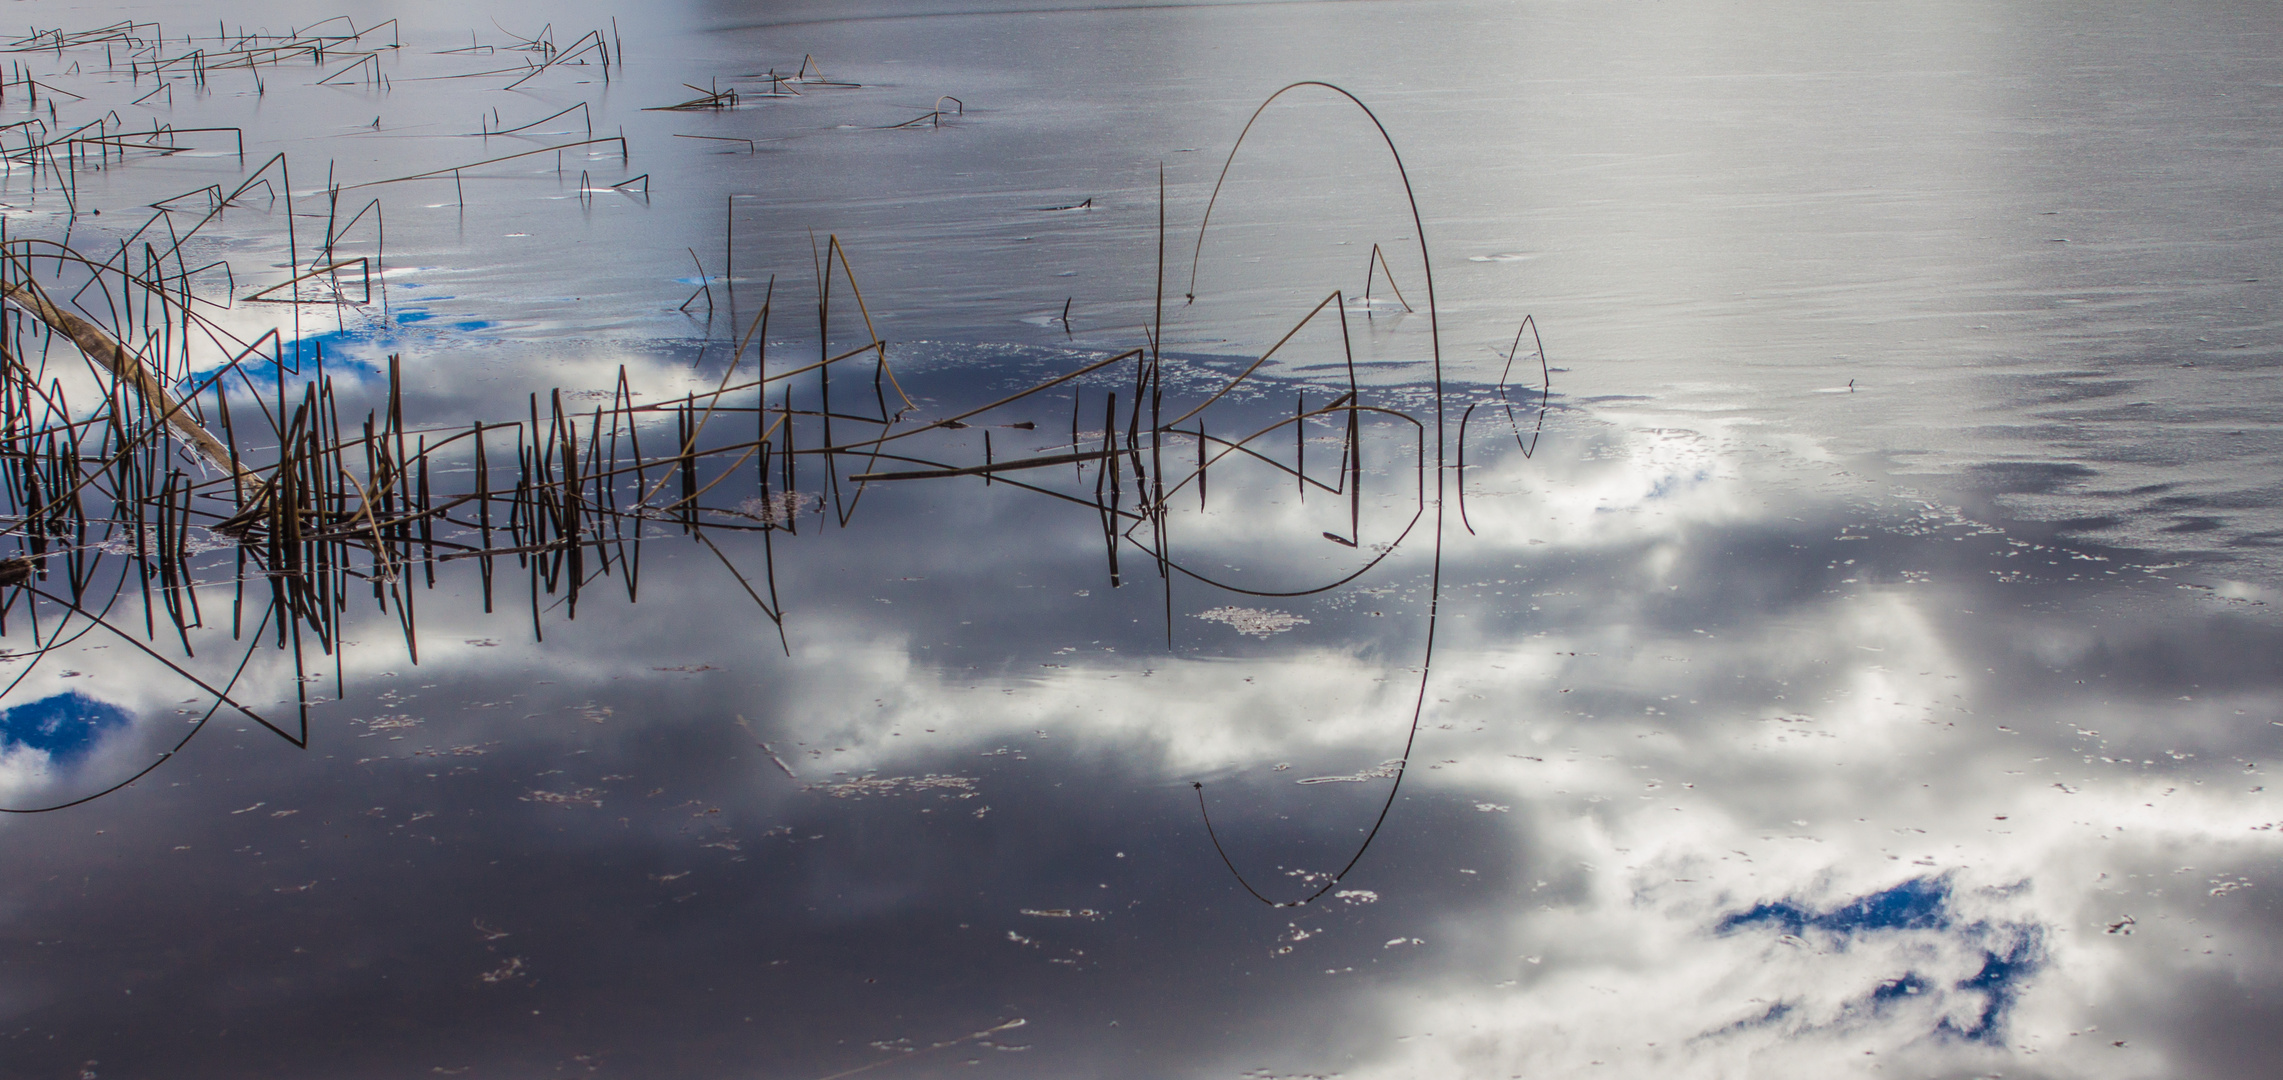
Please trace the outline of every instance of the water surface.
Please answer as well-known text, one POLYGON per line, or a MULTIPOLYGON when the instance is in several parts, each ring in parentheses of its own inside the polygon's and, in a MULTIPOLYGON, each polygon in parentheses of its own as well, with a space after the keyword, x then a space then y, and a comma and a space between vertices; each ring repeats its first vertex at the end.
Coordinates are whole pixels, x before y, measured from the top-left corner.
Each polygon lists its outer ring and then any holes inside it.
MULTIPOLYGON (((183 245, 188 266, 228 259, 230 308, 199 312, 282 363, 297 401, 322 347, 347 429, 386 405, 388 355, 399 354, 409 428, 511 425, 672 399, 717 387, 766 300, 771 373, 885 339, 894 392, 872 370, 785 379, 802 449, 825 445, 811 411, 908 410, 904 431, 1158 341, 1162 422, 1208 401, 1337 288, 1343 300, 1199 415, 1221 439, 1271 432, 1165 500, 1164 532, 1108 530, 1099 463, 857 486, 864 459, 800 457, 794 481, 709 457, 698 533, 664 512, 551 590, 515 555, 441 562, 341 608, 338 651, 278 649, 227 539, 194 529, 201 627, 149 624, 131 536, 92 537, 123 589, 100 628, 39 654, 15 601, 0 794, 22 809, 70 800, 134 775, 207 719, 180 753, 117 794, 0 826, 0 1075, 888 1076, 2263 1075, 2276 1011, 2275 811, 2264 787, 2277 732, 2275 296, 2277 69, 2264 7, 1943 9, 1346 3, 1075 8, 752 5, 404 12, 375 84, 313 85, 355 60, 216 70, 159 106, 117 42, 9 54, 39 81, 50 128, 243 127, 246 139, 82 165, 70 196, 23 164, 0 187, 10 233, 108 255, 168 197, 287 165, 183 245), (386 221, 341 232, 337 254, 379 260, 336 304, 245 304, 372 197, 386 221), (597 28, 615 55, 504 87, 531 54, 503 51, 550 20, 559 46, 597 28), (1294 91, 1229 150, 1261 101, 1299 79, 1335 82, 1373 109, 1404 163, 1346 98, 1294 91), (290 731, 308 699, 306 750, 203 694, 126 636, 290 731), (821 317, 818 265, 835 238, 846 254, 821 317), (725 87, 736 108, 648 112, 725 87)), ((952 468, 1094 447, 1136 414, 1131 359, 898 445, 952 468)), ((275 363, 232 391, 249 458, 271 460, 251 418, 277 394, 275 363)), ((132 13, 220 52, 209 12, 159 4, 132 13)), ((727 446, 760 431, 747 388, 699 442, 727 446)), ((1169 484, 1195 467, 1184 419, 1146 464, 1169 484)), ((40 4, 33 26, 91 29, 122 10, 40 4)), ((245 29, 281 34, 319 15, 248 6, 245 29)), ((439 456, 436 489, 466 490, 472 461, 439 456)), ((639 429, 651 457, 678 436, 671 412, 639 429)), ((86 381, 61 341, 42 370, 86 381)), ((35 116, 12 84, 0 120, 35 116)), ((655 474, 612 489, 631 508, 655 474)))

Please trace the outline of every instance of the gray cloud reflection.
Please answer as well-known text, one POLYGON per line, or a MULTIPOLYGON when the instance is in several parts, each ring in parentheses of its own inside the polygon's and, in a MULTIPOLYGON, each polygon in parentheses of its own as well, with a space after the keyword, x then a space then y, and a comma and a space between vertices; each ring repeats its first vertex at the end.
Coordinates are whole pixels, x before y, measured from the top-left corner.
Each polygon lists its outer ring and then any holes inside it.
MULTIPOLYGON (((190 672, 276 718, 313 696, 306 752, 228 709, 139 783, 70 812, 0 822, 0 1076, 1015 1075, 1227 1076, 2266 1075, 2278 996, 2277 831, 2265 780, 2282 716, 2274 670, 2272 289, 2252 290, 2275 243, 2241 228, 2268 196, 2256 8, 2180 14, 2155 36, 2120 15, 2022 5, 1989 27, 1884 10, 1802 7, 1770 21, 1439 3, 1342 6, 1342 20, 1284 22, 1261 5, 1015 12, 757 26, 734 5, 666 5, 612 82, 534 82, 510 124, 575 104, 634 144, 470 179, 470 193, 400 187, 378 304, 218 310, 220 331, 325 344, 348 414, 382 405, 384 357, 404 350, 416 417, 521 416, 532 388, 560 384, 575 413, 618 385, 651 402, 708 389, 768 267, 816 265, 811 236, 846 237, 922 412, 1035 383, 1147 323, 1162 159, 1177 224, 1200 211, 1225 141, 1269 86, 1331 75, 1375 102, 1430 185, 1425 238, 1373 219, 1362 242, 1437 244, 1451 370, 1487 377, 1525 308, 1561 328, 1546 442, 1525 462, 1478 412, 1441 552, 1428 550, 1426 432, 1365 428, 1366 498, 1330 499, 1240 456, 1171 507, 1171 581, 1085 506, 974 477, 875 485, 844 530, 812 466, 800 536, 710 535, 723 559, 661 522, 642 544, 642 580, 595 578, 576 606, 509 573, 488 616, 466 561, 419 595, 419 664, 394 613, 355 607, 332 673, 232 641, 221 553, 190 672), (663 121, 646 107, 814 54, 864 89, 663 121), (1388 794, 1422 679, 1427 707, 1384 832, 1337 883, 1388 794), (924 132, 890 127, 945 90, 973 100, 972 119, 924 132), (721 564, 776 570, 785 637, 721 564), (1299 909, 1258 904, 1214 848, 1276 898, 1331 890, 1299 909), (604 182, 656 171, 656 200, 570 176, 591 167, 604 182), (718 315, 671 304, 720 287, 718 315)), ((94 792, 160 759, 212 706, 170 670, 99 629, 32 662, 10 622, 0 799, 18 807, 94 792)), ((1361 245, 1325 224, 1386 210, 1376 149, 1291 128, 1203 279, 1232 287, 1179 314, 1172 349, 1281 335, 1301 281, 1354 282, 1361 245)), ((471 161, 466 84, 424 37, 383 99, 235 71, 176 115, 251 127, 256 153, 320 150, 354 183, 471 161)), ((133 208, 245 170, 172 149, 87 173, 86 208, 11 194, 11 225, 97 236, 133 208)), ((1419 416, 1418 320, 1378 297, 1358 336, 1371 400, 1419 416)), ((289 189, 281 212, 236 207, 190 254, 275 264, 309 255, 283 230, 320 195, 289 189)), ((1060 405, 993 418, 1000 454, 1066 451, 1101 424, 1060 405)), ((1343 388, 1275 381, 1233 395, 1229 433, 1265 428, 1343 388)), ((107 55, 66 76, 61 45, 23 67, 89 92, 72 124, 132 105, 107 55)), ((1223 385, 1228 358, 1185 355, 1164 373, 1176 396, 1223 385)), ((1323 377, 1334 337, 1320 323, 1272 371, 1323 377)), ((501 12, 577 34, 608 12, 501 12)), ((982 432, 954 429, 929 452, 972 461, 982 432)), ((1290 443, 1328 462, 1341 436, 1323 424, 1290 443)), ((1035 477, 1065 495, 1093 484, 1075 469, 1035 477)))
MULTIPOLYGON (((344 699, 320 704, 317 744, 304 754, 237 720, 137 786, 73 815, 7 824, 10 915, 9 1026, 25 1076, 99 1062, 129 1073, 181 1058, 263 1070, 637 1068, 645 1073, 823 1075, 913 1052, 896 1067, 928 1074, 974 1058, 1016 1074, 1342 1071, 1346 1075, 1493 1075, 1592 1068, 1637 1075, 1893 1068, 2085 1076, 2230 1065, 2192 1004, 2272 951, 2273 812, 2261 789, 2276 633, 2264 620, 2119 553, 2031 540, 1794 450, 1575 410, 1557 415, 1546 453, 1469 467, 1471 536, 1446 549, 1444 623, 1422 736, 1388 832, 1334 893, 1307 909, 1264 908, 1238 890, 1204 836, 1189 781, 1208 781, 1218 828, 1240 866, 1298 890, 1338 867, 1385 790, 1370 771, 1399 751, 1423 599, 1411 556, 1329 595, 1249 604, 1307 618, 1263 639, 1193 616, 1231 603, 1229 593, 1177 585, 1171 654, 1154 581, 1107 589, 1097 527, 1057 503, 972 480, 888 490, 845 530, 803 537, 784 562, 792 655, 683 540, 650 541, 641 602, 599 594, 533 646, 523 612, 481 616, 463 579, 422 605, 423 663, 409 666, 389 622, 352 623, 344 699), (919 1052, 1019 1017, 1023 1027, 919 1052)), ((104 682, 139 732, 181 722, 171 686, 104 682)), ((1244 566, 1244 530, 1199 529, 1188 551, 1244 566)), ((113 734, 76 768, 118 767, 148 744, 113 734)))

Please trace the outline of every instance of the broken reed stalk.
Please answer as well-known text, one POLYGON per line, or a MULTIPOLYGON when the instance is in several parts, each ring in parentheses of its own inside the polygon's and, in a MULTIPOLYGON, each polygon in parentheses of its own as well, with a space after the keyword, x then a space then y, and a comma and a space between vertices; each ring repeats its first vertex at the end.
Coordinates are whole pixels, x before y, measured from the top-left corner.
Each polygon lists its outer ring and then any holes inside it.
POLYGON ((227 447, 192 418, 182 403, 172 397, 142 359, 90 321, 57 307, 37 285, 29 279, 23 282, 0 282, 0 295, 28 311, 48 327, 66 336, 91 360, 104 366, 123 384, 134 387, 147 407, 159 412, 163 423, 194 447, 210 463, 230 474, 241 489, 260 484, 258 477, 239 463, 227 447))
MULTIPOLYGON (((264 474, 239 464, 226 393, 216 401, 228 442, 218 440, 168 395, 158 374, 108 332, 55 306, 33 283, 8 284, 6 296, 112 373, 126 407, 112 406, 105 446, 137 440, 126 421, 131 410, 229 469, 243 531, 236 585, 244 588, 249 557, 270 585, 279 644, 296 650, 306 627, 323 650, 335 651, 350 577, 369 577, 376 599, 401 619, 407 652, 417 657, 411 564, 433 588, 437 563, 480 557, 489 611, 492 559, 513 554, 530 573, 534 635, 543 634, 541 595, 561 594, 574 616, 591 546, 598 575, 623 566, 631 599, 636 568, 622 541, 629 523, 638 553, 644 520, 669 519, 715 553, 782 635, 770 534, 794 530, 803 502, 796 481, 800 456, 822 457, 836 486, 835 454, 909 463, 918 469, 855 472, 848 481, 895 480, 973 476, 1098 509, 1113 586, 1122 583, 1119 547, 1131 540, 1153 558, 1162 577, 1204 578, 1170 558, 1165 502, 1194 477, 1203 509, 1207 466, 1236 454, 1291 472, 1302 493, 1311 485, 1350 496, 1350 537, 1358 536, 1362 474, 1358 415, 1367 411, 1419 422, 1395 411, 1360 407, 1352 380, 1347 393, 1318 409, 1297 402, 1293 417, 1233 442, 1209 437, 1202 412, 1248 380, 1310 320, 1337 312, 1344 328, 1348 306, 1336 291, 1258 359, 1193 409, 1166 418, 1156 325, 1148 345, 1096 360, 978 407, 930 422, 903 423, 916 405, 898 383, 837 236, 818 254, 820 355, 817 362, 732 385, 747 345, 766 338, 768 299, 738 345, 718 385, 674 400, 636 404, 622 374, 609 409, 597 408, 584 434, 555 393, 543 418, 532 394, 528 426, 516 422, 515 480, 494 492, 484 424, 436 439, 407 428, 400 364, 390 357, 386 408, 366 418, 361 437, 342 437, 329 379, 308 386, 299 407, 288 412, 282 372, 275 407, 255 398, 279 434, 278 462, 264 474), (961 467, 883 451, 898 440, 969 426, 964 422, 1130 360, 1136 363, 1128 413, 1107 393, 1099 448, 1079 449, 1082 401, 1074 394, 1070 453, 999 459, 985 431, 983 465, 961 467), (1306 421, 1343 414, 1348 432, 1335 488, 1306 474, 1306 421), (833 366, 872 353, 877 416, 832 408, 827 381, 833 366), (1098 462, 1093 500, 1024 483, 1004 474, 1046 466, 1098 462), (768 597, 705 534, 714 529, 762 531, 768 597), (829 346, 834 263, 863 320, 864 344, 833 355, 829 346), (742 472, 747 457, 757 458, 758 515, 703 506, 699 499, 742 472), (1192 476, 1168 483, 1162 440, 1194 417, 1199 459, 1192 476), (710 417, 751 407, 756 416, 751 440, 701 446, 710 417), (431 457, 467 453, 475 490, 459 495, 433 490, 434 475, 456 472, 457 457, 432 470, 431 457), (1251 445, 1287 422, 1295 427, 1295 460, 1289 469, 1251 445), (638 431, 671 413, 678 438, 655 457, 643 456, 638 431), (795 408, 791 381, 814 374, 818 407, 795 408), (807 448, 795 440, 795 418, 818 419, 822 438, 807 448), (873 437, 834 440, 832 421, 873 426, 873 437), (713 480, 700 482, 704 458, 737 455, 713 480), (351 548, 370 546, 369 574, 350 565, 351 548), (679 497, 661 507, 651 500, 676 480, 679 497), (359 448, 366 458, 362 478, 345 461, 359 448), (494 496, 507 504, 504 527, 490 513, 494 496), (727 404, 748 388, 756 393, 749 407, 727 404), (891 385, 904 404, 892 413, 885 395, 891 385), (767 399, 770 383, 785 384, 777 405, 767 399), (753 525, 708 521, 709 515, 748 519, 753 525), (606 446, 599 431, 606 417, 613 428, 606 446), (631 456, 618 454, 622 424, 631 456), (451 512, 472 501, 476 517, 451 512)), ((146 503, 158 513, 157 543, 136 558, 156 571, 161 599, 187 654, 198 618, 197 588, 186 561, 191 517, 224 518, 194 508, 206 492, 171 470, 152 491, 164 454, 149 446, 134 462, 117 459, 113 520, 128 518, 140 545, 146 503)), ((73 558, 87 548, 75 480, 83 462, 68 408, 63 429, 45 433, 49 462, 10 490, 27 517, 80 522, 73 558), (64 510, 54 494, 68 488, 73 502, 64 510)), ((18 419, 30 411, 31 379, 15 379, 6 457, 17 457, 18 419)), ((0 586, 36 572, 0 562, 0 586)), ((92 573, 73 565, 74 604, 92 573)), ((44 552, 48 529, 26 530, 36 552, 44 552)), ((439 177, 441 171, 375 183, 439 177)), ((1325 535, 1349 548, 1358 540, 1325 535)))

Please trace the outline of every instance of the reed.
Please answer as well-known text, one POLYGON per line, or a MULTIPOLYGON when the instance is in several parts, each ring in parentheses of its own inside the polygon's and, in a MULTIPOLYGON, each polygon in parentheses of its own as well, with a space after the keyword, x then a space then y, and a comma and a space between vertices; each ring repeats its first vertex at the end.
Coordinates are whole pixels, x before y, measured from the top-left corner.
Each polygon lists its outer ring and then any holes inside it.
MULTIPOLYGON (((1162 441, 1203 407, 1170 418, 1153 349, 1127 349, 946 417, 923 419, 895 376, 840 239, 829 236, 818 251, 818 328, 827 340, 849 306, 867 340, 805 364, 770 370, 765 345, 775 283, 714 387, 667 401, 635 401, 622 376, 609 404, 573 415, 558 392, 531 394, 526 418, 443 429, 408 418, 401 359, 390 357, 380 405, 350 426, 323 372, 290 397, 276 334, 241 351, 188 398, 173 398, 156 373, 188 356, 150 357, 48 300, 27 256, 10 259, 4 293, 46 338, 66 340, 108 377, 106 398, 93 420, 83 418, 12 353, 0 386, 7 405, 0 455, 9 461, 6 515, 24 548, 11 575, 40 579, 62 536, 128 532, 137 543, 112 585, 151 589, 146 639, 163 619, 186 656, 203 618, 190 545, 193 527, 231 542, 241 566, 231 632, 243 629, 243 585, 266 581, 270 598, 260 623, 279 648, 336 654, 341 615, 356 580, 398 620, 407 657, 418 658, 417 593, 439 586, 442 565, 476 558, 488 610, 497 559, 513 556, 531 581, 534 635, 544 637, 544 596, 560 596, 569 618, 589 580, 622 569, 632 593, 645 526, 659 520, 715 551, 762 613, 784 633, 768 536, 760 575, 744 575, 708 533, 797 531, 803 458, 822 460, 829 485, 853 484, 837 522, 845 527, 864 488, 878 481, 979 477, 1096 508, 1113 585, 1124 584, 1123 547, 1141 547, 1164 576, 1189 572, 1167 557, 1166 501, 1230 453, 1286 468, 1299 484, 1335 491, 1360 486, 1360 469, 1329 486, 1309 475, 1300 456, 1287 468, 1253 445, 1261 436, 1217 444, 1200 420, 1196 471, 1168 478, 1162 441), (1134 388, 1102 396, 1100 444, 1044 456, 1000 458, 986 429, 980 466, 901 453, 900 443, 1059 393, 1123 369, 1134 388), (223 376, 257 390, 240 365, 266 345, 277 365, 270 390, 241 398, 258 412, 271 454, 248 454, 223 376), (1052 491, 1008 475, 1065 463, 1095 473, 1093 499, 1052 491), (833 406, 831 373, 857 362, 871 369, 866 411, 833 406), (492 447, 510 426, 517 444, 511 480, 493 476, 492 447), (743 476, 763 509, 749 515, 708 496, 731 492, 743 476), (714 436, 714 417, 747 410, 755 425, 714 436), (909 469, 838 469, 841 458, 915 464, 909 469), (98 454, 85 454, 78 440, 91 427, 104 434, 98 454), (446 475, 468 478, 467 490, 440 490, 446 475), (814 404, 796 402, 796 383, 814 389, 814 404), (742 355, 758 339, 755 367, 745 368, 742 355), (211 414, 224 434, 211 433, 197 417, 211 414)), ((62 251, 57 265, 107 275, 109 293, 155 305, 170 326, 185 312, 186 273, 158 280, 62 251)), ((84 617, 108 552, 68 541, 72 555, 97 564, 72 573, 73 597, 48 622, 84 617)), ((330 277, 353 260, 332 259, 256 293, 297 304, 302 283, 330 277)), ((1297 406, 1292 425, 1357 407, 1352 389, 1325 408, 1297 406)), ((1258 379, 1256 363, 1229 384, 1258 379)))
MULTIPOLYGON (((1359 579, 1423 534, 1431 555, 1427 643, 1400 760, 1408 761, 1427 699, 1439 583, 1445 474, 1455 470, 1464 520, 1466 438, 1475 408, 1503 411, 1525 458, 1542 435, 1550 370, 1533 320, 1523 320, 1494 393, 1460 416, 1457 470, 1445 469, 1445 398, 1432 270, 1422 247, 1416 310, 1378 244, 1367 257, 1363 315, 1381 281, 1404 309, 1426 313, 1431 408, 1378 401, 1355 377, 1348 293, 1334 288, 1243 369, 1195 390, 1196 370, 1169 392, 1165 371, 1166 227, 1161 169, 1157 279, 1140 344, 1099 355, 990 401, 931 412, 905 392, 838 235, 813 246, 816 359, 771 367, 767 349, 775 281, 712 386, 665 400, 637 400, 622 373, 607 405, 568 409, 559 390, 528 394, 524 415, 445 424, 408 414, 402 361, 390 356, 376 407, 347 417, 315 348, 315 376, 289 386, 288 365, 302 367, 303 309, 369 301, 386 243, 378 192, 344 220, 343 193, 451 178, 531 157, 615 148, 630 166, 625 136, 597 136, 583 104, 508 128, 493 113, 472 136, 520 137, 580 110, 586 137, 378 180, 325 186, 324 238, 303 258, 286 156, 276 154, 229 191, 212 184, 158 203, 150 222, 104 259, 60 241, 9 239, 0 220, 0 298, 18 315, 0 319, 0 527, 0 631, 17 614, 34 640, 25 671, 77 634, 100 628, 162 662, 210 698, 306 748, 309 671, 330 655, 339 685, 350 595, 366 595, 395 622, 408 660, 420 660, 419 595, 452 583, 452 564, 473 560, 487 614, 501 573, 524 576, 533 638, 544 642, 549 614, 575 620, 585 590, 615 574, 636 601, 644 538, 703 546, 790 649, 775 563, 781 541, 814 543, 851 524, 871 484, 976 482, 1093 511, 1111 588, 1124 587, 1136 552, 1158 573, 1172 643, 1172 592, 1178 579, 1255 597, 1316 595, 1359 579), (1282 590, 1253 587, 1179 557, 1174 507, 1193 483, 1202 514, 1213 467, 1277 470, 1304 500, 1312 491, 1347 501, 1346 529, 1322 537, 1355 559, 1330 579, 1282 590), (236 296, 238 274, 224 261, 191 269, 183 245, 229 208, 264 199, 284 202, 288 266, 243 299, 285 305, 293 327, 241 342, 201 310, 236 296), (230 589, 229 640, 245 648, 238 670, 264 649, 290 656, 299 715, 274 722, 183 665, 225 630, 207 616, 219 589, 230 589), (1306 388, 1266 423, 1227 419, 1269 386, 1268 364, 1322 320, 1337 320, 1346 374, 1313 406, 1306 388), (1367 522, 1366 420, 1410 436, 1384 473, 1410 472, 1414 498, 1367 522), (1068 397, 1072 427, 1062 452, 1002 455, 991 428, 1017 410, 1058 409, 1068 397), (1526 330, 1542 367, 1535 425, 1526 439, 1507 386, 1526 330), (55 369, 82 358, 100 399, 71 403, 55 369), (1310 433, 1337 431, 1337 462, 1309 469, 1310 433), (130 596, 144 616, 138 629, 107 614, 130 596), (194 379, 194 357, 225 359, 194 379), (358 248, 369 213, 374 251, 358 248), (743 548, 720 541, 758 532, 743 548)), ((0 53, 100 47, 135 80, 204 82, 217 70, 261 71, 293 59, 325 70, 321 84, 383 86, 394 33, 333 20, 281 36, 227 31, 197 42, 129 21, 81 34, 39 33, 0 44, 0 53)), ((60 91, 19 67, 0 83, 49 109, 0 130, 0 153, 76 211, 79 170, 218 142, 238 130, 130 126, 110 114, 71 128, 57 120, 60 91)), ((520 56, 520 65, 458 75, 520 86, 566 65, 598 63, 607 79, 624 46, 596 28, 559 47, 550 28, 464 52, 520 56)), ((806 55, 797 71, 745 87, 686 84, 696 96, 655 111, 718 111, 817 89, 846 88, 806 55)), ((736 200, 725 215, 722 290, 691 247, 700 282, 681 307, 723 309, 738 330, 736 200)), ((1385 803, 1346 865, 1305 897, 1271 899, 1220 852, 1240 884, 1266 904, 1308 904, 1337 886, 1378 836, 1404 776, 1398 764, 1385 803)), ((1213 207, 1259 111, 1239 134, 1200 222, 1185 296, 1194 299, 1213 207)), ((965 104, 947 96, 899 128, 944 126, 965 104)), ((579 192, 649 190, 647 173, 601 189, 582 168, 579 192)), ((1218 848, 1202 784, 1199 810, 1218 848)), ((1072 338, 1072 297, 1058 320, 1072 338)))

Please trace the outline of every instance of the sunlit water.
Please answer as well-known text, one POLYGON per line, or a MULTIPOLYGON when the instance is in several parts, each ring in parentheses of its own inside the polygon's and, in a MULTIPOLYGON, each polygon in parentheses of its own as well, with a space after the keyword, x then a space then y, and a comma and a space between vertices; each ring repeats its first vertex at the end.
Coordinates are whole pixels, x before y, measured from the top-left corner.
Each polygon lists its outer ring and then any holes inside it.
MULTIPOLYGON (((919 416, 948 416, 1144 342, 1162 289, 1169 403, 1198 404, 1339 288, 1366 401, 1422 420, 1363 431, 1367 506, 1236 460, 1168 519, 1176 571, 1123 544, 1115 584, 1089 472, 1038 470, 1039 491, 967 477, 872 484, 845 522, 810 461, 799 536, 647 529, 638 583, 597 578, 572 606, 503 567, 488 616, 473 562, 446 563, 418 598, 418 663, 395 612, 352 606, 341 655, 313 667, 307 751, 224 709, 166 765, 111 797, 0 825, 0 1076, 1276 1076, 2265 1076, 2279 1004, 2276 809, 2264 789, 2278 725, 2277 135, 2273 13, 2252 3, 2150 12, 1806 5, 1776 9, 1361 3, 949 12, 914 5, 408 12, 382 88, 307 62, 178 81, 169 105, 93 47, 18 53, 66 130, 116 108, 126 128, 243 126, 247 138, 83 168, 70 198, 20 166, 0 189, 10 233, 110 252, 167 196, 241 182, 284 151, 293 198, 247 198, 201 229, 190 263, 228 258, 243 299, 326 232, 377 196, 386 226, 344 232, 339 254, 380 258, 369 304, 234 307, 216 320, 323 348, 353 412, 374 406, 385 355, 402 353, 417 423, 513 422, 553 387, 592 408, 618 381, 653 401, 712 386, 768 296, 772 364, 861 342, 844 300, 819 341, 816 251, 836 236, 919 416), (496 51, 551 19, 558 44, 598 27, 625 66, 563 66, 505 92, 525 54, 496 51), (1426 244, 1376 128, 1329 91, 1294 91, 1229 151, 1260 102, 1298 79, 1336 82, 1375 110, 1407 168, 1426 244), (1553 368, 1539 436, 1536 356, 1506 359, 1530 314, 1553 368), (404 183, 368 184, 624 132, 625 138, 404 183), (649 111, 720 87, 746 94, 735 110, 649 111), (783 632, 738 582, 768 561, 783 632), (760 98, 808 57, 834 82, 760 98), (1447 380, 1437 467, 1434 338, 1447 380)), ((149 764, 215 701, 100 630, 10 673, 0 794, 26 808, 101 789, 149 764)), ((230 637, 235 562, 226 545, 203 554, 205 630, 145 642, 219 683, 269 717, 295 713, 291 655, 230 637)), ((1345 391, 1337 317, 1310 324, 1211 416, 1215 433, 1264 428, 1345 391)), ((1060 393, 986 416, 1000 457, 1062 452, 1104 426, 1060 393)), ((90 29, 133 14, 213 42, 204 8, 19 5, 36 28, 90 29)), ((218 17, 276 33, 328 14, 250 7, 218 17)), ((929 443, 943 461, 981 461, 974 428, 929 443)), ((1304 453, 1329 471, 1342 431, 1317 421, 1304 453)), ((109 618, 140 630, 142 596, 131 588, 109 618)), ((11 85, 0 122, 35 115, 11 85)), ((1091 411, 1119 380, 1078 383, 1091 411)))

